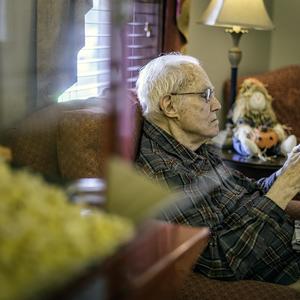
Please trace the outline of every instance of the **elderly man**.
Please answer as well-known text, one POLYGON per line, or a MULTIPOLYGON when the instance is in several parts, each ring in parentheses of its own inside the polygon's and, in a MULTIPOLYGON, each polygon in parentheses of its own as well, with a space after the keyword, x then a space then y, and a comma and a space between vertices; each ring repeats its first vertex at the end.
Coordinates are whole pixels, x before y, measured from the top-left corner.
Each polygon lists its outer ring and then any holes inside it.
POLYGON ((195 58, 177 54, 168 54, 157 58, 148 63, 141 71, 137 83, 137 91, 145 119, 140 150, 136 162, 140 169, 153 178, 166 183, 172 188, 182 191, 183 199, 171 209, 165 212, 164 217, 169 221, 197 226, 209 226, 211 230, 210 242, 203 255, 198 259, 195 270, 213 278, 230 280, 241 279, 253 279, 286 284, 294 283, 300 276, 300 254, 294 251, 291 243, 294 230, 294 224, 284 210, 300 188, 300 155, 296 146, 283 168, 269 177, 256 182, 229 168, 224 164, 208 141, 219 133, 217 114, 221 106, 214 94, 214 88, 206 73, 195 58))

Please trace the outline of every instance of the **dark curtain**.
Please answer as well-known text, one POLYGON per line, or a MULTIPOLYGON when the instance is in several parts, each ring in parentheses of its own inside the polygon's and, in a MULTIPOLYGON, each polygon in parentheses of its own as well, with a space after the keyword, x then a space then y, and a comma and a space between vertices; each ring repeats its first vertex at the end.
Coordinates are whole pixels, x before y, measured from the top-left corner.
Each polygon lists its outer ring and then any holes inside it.
POLYGON ((36 29, 37 39, 36 43, 37 91, 36 107, 40 107, 45 106, 57 101, 58 96, 64 92, 69 87, 76 82, 77 68, 77 55, 79 50, 84 46, 85 36, 85 27, 84 23, 85 19, 85 14, 92 8, 93 0, 37 0, 37 24, 36 29))
POLYGON ((163 52, 179 51, 184 53, 186 51, 185 47, 187 43, 188 39, 189 14, 190 6, 190 0, 166 0, 164 10, 164 24, 163 47, 163 52))

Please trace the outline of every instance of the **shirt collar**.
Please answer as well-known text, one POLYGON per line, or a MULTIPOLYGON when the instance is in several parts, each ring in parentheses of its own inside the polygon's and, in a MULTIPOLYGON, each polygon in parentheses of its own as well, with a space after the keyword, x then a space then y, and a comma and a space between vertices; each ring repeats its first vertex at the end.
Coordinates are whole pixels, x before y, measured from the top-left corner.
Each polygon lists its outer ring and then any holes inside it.
POLYGON ((182 159, 188 160, 189 163, 192 163, 200 159, 202 160, 206 158, 203 156, 205 149, 205 144, 200 146, 196 151, 192 151, 180 143, 173 137, 164 130, 147 120, 145 120, 144 125, 144 133, 152 140, 159 144, 159 146, 163 148, 166 152, 173 154, 182 159))

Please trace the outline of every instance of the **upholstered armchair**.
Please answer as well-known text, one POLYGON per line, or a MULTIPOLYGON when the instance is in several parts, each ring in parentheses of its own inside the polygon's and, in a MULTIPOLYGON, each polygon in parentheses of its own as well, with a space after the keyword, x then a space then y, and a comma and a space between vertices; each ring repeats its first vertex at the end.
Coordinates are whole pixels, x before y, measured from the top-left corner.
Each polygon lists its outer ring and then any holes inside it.
MULTIPOLYGON (((45 108, 32 114, 20 123, 9 130, 6 136, 6 144, 11 147, 15 165, 28 165, 33 169, 51 177, 62 177, 66 179, 73 179, 83 177, 103 177, 103 164, 107 158, 106 145, 106 140, 111 133, 107 130, 107 115, 105 111, 105 101, 97 99, 91 99, 86 101, 72 101, 65 103, 59 103, 45 108)), ((268 283, 245 280, 234 282, 229 282, 209 279, 199 274, 191 272, 185 283, 184 287, 178 295, 178 299, 186 300, 201 299, 231 299, 268 299, 272 300, 281 299, 300 299, 300 293, 289 287, 268 283)), ((136 124, 132 142, 138 145, 142 120, 140 108, 136 100, 133 100, 132 105, 136 119, 136 124)))

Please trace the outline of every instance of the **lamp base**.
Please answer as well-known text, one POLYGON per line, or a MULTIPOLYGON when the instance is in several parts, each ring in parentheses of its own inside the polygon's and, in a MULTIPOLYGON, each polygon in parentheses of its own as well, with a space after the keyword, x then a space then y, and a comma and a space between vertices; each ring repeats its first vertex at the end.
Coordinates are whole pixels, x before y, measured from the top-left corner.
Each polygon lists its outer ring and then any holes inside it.
POLYGON ((230 108, 231 109, 233 105, 236 98, 237 90, 237 81, 238 67, 233 67, 232 65, 231 70, 231 80, 230 97, 230 102, 229 106, 230 108))
POLYGON ((247 33, 247 30, 241 29, 240 27, 238 28, 227 29, 226 32, 230 33, 233 43, 233 47, 229 50, 228 55, 229 60, 231 65, 231 84, 230 105, 230 109, 234 103, 236 97, 237 91, 237 80, 238 66, 241 60, 242 56, 242 52, 239 47, 239 43, 241 36, 245 33, 247 33))

